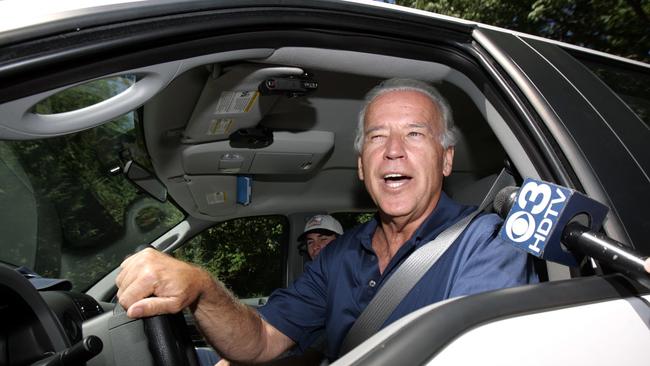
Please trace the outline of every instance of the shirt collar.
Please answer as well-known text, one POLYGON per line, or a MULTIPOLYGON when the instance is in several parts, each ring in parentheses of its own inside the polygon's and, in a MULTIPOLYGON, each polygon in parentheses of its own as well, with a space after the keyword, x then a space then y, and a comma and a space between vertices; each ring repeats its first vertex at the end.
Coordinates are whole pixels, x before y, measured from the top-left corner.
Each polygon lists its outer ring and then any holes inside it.
MULTIPOLYGON (((412 237, 400 248, 400 252, 403 252, 404 247, 418 247, 428 242, 433 239, 440 233, 457 221, 471 212, 473 207, 461 205, 457 203, 450 198, 442 191, 439 200, 434 210, 416 230, 412 237)), ((365 225, 356 236, 366 250, 372 251, 372 237, 379 223, 379 215, 375 214, 374 218, 365 225)))

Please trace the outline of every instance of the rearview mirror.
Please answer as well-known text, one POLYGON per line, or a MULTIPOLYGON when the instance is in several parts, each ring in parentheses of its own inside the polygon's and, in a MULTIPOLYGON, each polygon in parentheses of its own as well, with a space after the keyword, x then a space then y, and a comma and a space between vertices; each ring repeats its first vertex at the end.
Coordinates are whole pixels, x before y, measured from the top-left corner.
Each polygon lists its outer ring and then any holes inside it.
POLYGON ((161 202, 165 202, 167 198, 167 190, 161 181, 157 179, 157 177, 140 165, 132 160, 129 160, 126 164, 123 171, 128 180, 155 199, 161 202))

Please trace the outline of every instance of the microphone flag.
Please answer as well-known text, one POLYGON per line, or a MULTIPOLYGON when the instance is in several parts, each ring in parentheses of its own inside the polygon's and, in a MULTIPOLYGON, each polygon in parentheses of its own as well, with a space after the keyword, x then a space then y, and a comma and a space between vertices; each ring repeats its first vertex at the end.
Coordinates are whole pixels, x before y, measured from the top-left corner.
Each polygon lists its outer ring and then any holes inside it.
POLYGON ((570 266, 577 266, 579 259, 561 244, 562 233, 567 224, 573 219, 584 214, 588 219, 588 223, 580 222, 594 231, 599 230, 608 211, 606 206, 577 191, 551 183, 531 178, 527 178, 515 197, 510 210, 499 233, 499 236, 519 249, 527 252, 537 257, 570 266))

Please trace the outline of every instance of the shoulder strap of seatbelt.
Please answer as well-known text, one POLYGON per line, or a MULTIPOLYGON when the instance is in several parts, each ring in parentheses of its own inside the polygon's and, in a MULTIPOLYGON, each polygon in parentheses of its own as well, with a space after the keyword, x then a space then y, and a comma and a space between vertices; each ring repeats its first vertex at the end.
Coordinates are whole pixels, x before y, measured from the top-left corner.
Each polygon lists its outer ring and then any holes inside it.
POLYGON ((343 355, 377 332, 381 326, 404 298, 421 278, 429 270, 466 228, 472 220, 490 204, 499 190, 510 183, 512 178, 504 169, 498 176, 478 209, 454 224, 441 233, 433 240, 425 244, 412 253, 393 273, 357 319, 346 336, 342 344, 340 355, 343 355))

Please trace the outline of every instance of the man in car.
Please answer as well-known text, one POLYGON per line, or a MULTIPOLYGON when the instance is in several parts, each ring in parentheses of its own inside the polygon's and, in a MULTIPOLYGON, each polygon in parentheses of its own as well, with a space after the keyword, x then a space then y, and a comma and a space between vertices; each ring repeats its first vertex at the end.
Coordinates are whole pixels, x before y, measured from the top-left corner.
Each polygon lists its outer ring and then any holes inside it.
MULTIPOLYGON (((177 312, 189 306, 205 337, 225 359, 257 363, 272 359, 295 345, 304 351, 324 329, 327 341, 326 356, 331 359, 338 357, 341 344, 351 326, 385 281, 414 250, 430 241, 451 225, 472 212, 474 208, 457 204, 442 192, 443 178, 451 173, 454 154, 455 133, 449 105, 436 89, 425 83, 408 79, 390 79, 369 91, 359 118, 355 146, 358 152, 358 174, 379 209, 374 219, 343 234, 334 245, 326 247, 291 286, 274 292, 266 305, 255 311, 241 303, 218 281, 201 269, 150 249, 145 250, 125 260, 117 280, 119 300, 131 318, 177 312)), ((496 234, 502 221, 494 214, 485 214, 476 218, 405 297, 387 320, 384 326, 421 307, 447 298, 538 281, 527 255, 499 239, 496 234)))
POLYGON ((323 248, 336 239, 339 235, 343 234, 343 229, 339 221, 330 215, 313 215, 306 223, 303 233, 298 238, 299 243, 300 241, 299 249, 301 253, 306 252, 310 260, 314 260, 323 248))

